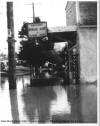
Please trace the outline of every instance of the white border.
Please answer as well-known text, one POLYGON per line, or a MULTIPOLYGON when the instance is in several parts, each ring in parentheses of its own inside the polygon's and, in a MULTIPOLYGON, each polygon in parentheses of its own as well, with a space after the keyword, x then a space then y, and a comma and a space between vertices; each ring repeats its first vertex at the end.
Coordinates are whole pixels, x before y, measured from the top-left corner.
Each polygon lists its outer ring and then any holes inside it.
MULTIPOLYGON (((99 19, 99 14, 100 8, 99 10, 100 5, 100 1, 99 0, 77 0, 79 1, 97 1, 98 2, 98 6, 97 13, 98 11, 97 16, 98 16, 97 31, 97 87, 98 85, 97 92, 97 96, 98 102, 97 100, 98 109, 97 107, 98 111, 98 120, 97 124, 88 123, 90 124, 86 123, 80 124, 73 124, 75 123, 71 124, 67 124, 69 123, 63 124, 19 124, 21 126, 26 126, 24 125, 29 126, 34 126, 35 125, 35 126, 39 125, 44 126, 45 125, 49 126, 53 125, 60 126, 58 125, 63 126, 69 125, 70 126, 76 125, 81 126, 88 126, 86 125, 91 126, 97 126, 98 125, 99 126, 100 122, 99 113, 100 109, 99 111, 99 104, 100 106, 99 101, 100 103, 99 99, 99 95, 100 91, 99 93, 100 88, 99 90, 100 86, 99 83, 100 85, 99 80, 99 60, 100 62, 99 55, 100 57, 99 52, 99 46, 100 48, 99 41, 99 36, 100 38, 99 33, 99 22, 100 24, 99 19)), ((7 124, 7 125, 8 126, 16 125, 18 124, 7 124)), ((73 0, 66 0, 66 2, 69 1, 75 1, 73 0)), ((11 0, 11 1, 16 2, 14 1, 19 1, 17 0, 11 0)), ((7 0, 3 0, 5 2, 7 2, 7 0)), ((4 123, 1 124, 5 126, 6 124, 2 124, 4 123)), ((22 0, 23 2, 25 1, 23 0, 22 0)), ((29 1, 31 2, 32 0, 29 1)), ((8 0, 9 2, 10 0, 8 0)), ((78 1, 76 0, 74 0, 76 1, 78 1)))

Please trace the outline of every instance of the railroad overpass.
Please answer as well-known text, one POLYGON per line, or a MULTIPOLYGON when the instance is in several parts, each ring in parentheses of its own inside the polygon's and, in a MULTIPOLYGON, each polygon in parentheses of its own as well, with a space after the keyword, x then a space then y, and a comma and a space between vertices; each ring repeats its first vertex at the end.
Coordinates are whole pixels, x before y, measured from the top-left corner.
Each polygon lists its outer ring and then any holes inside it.
POLYGON ((68 42, 69 46, 71 47, 76 44, 77 34, 77 27, 75 26, 66 26, 64 27, 54 27, 48 28, 48 35, 50 42, 54 42, 52 43, 57 42, 68 42))

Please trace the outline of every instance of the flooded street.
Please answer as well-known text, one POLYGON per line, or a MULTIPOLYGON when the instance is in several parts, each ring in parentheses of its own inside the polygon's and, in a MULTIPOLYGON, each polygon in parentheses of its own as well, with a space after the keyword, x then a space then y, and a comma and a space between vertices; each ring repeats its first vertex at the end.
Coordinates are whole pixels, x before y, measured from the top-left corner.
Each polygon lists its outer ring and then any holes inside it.
POLYGON ((20 1, 14 0, 10 1, 6 0, 0 0, 0 31, 1 35, 0 40, 0 126, 7 124, 9 125, 14 124, 36 124, 65 124, 65 125, 73 123, 79 124, 94 123, 95 126, 99 121, 99 90, 99 68, 99 57, 98 28, 99 26, 97 21, 98 17, 99 0, 90 0, 85 1, 77 0, 73 1, 67 0, 54 0, 53 2, 49 0, 36 0, 28 1, 24 0, 20 1))
MULTIPOLYGON (((80 86, 76 85, 62 85, 62 81, 58 79, 55 83, 54 85, 44 86, 29 86, 30 84, 30 77, 28 76, 20 76, 18 77, 17 78, 17 89, 15 90, 9 90, 9 88, 8 79, 4 77, 1 78, 0 91, 0 119, 1 123, 51 123, 83 123, 87 122, 92 123, 96 123, 97 121, 97 87, 94 85, 84 85, 80 86)), ((40 82, 39 82, 39 83, 43 84, 40 82)))

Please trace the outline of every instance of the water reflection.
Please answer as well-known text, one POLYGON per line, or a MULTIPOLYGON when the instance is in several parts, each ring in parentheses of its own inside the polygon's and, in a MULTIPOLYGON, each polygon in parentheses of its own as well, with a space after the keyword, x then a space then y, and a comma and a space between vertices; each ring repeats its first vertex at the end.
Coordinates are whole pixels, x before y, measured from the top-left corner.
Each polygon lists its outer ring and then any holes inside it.
POLYGON ((3 91, 5 88, 5 84, 7 80, 6 78, 2 77, 1 76, 0 81, 1 81, 0 86, 3 91))
MULTIPOLYGON (((71 123, 90 122, 96 122, 97 116, 96 117, 97 112, 96 110, 97 106, 96 95, 97 94, 96 89, 97 91, 96 86, 88 85, 81 86, 77 85, 69 85, 63 84, 64 86, 60 85, 63 81, 58 79, 55 83, 55 85, 49 84, 49 86, 32 87, 28 86, 30 85, 30 77, 28 76, 21 76, 17 77, 17 89, 15 90, 9 90, 8 78, 2 78, 3 80, 1 81, 0 88, 0 120, 10 120, 17 121, 14 123, 66 123, 71 123)), ((41 83, 43 82, 38 82, 41 83)))
POLYGON ((4 81, 1 81, 1 84, 3 86, 0 86, 0 121, 4 123, 10 120, 12 120, 11 109, 10 102, 9 89, 8 91, 9 88, 7 79, 5 78, 4 82, 6 83, 2 83, 4 81))
POLYGON ((11 109, 12 117, 12 123, 19 123, 20 122, 19 118, 18 105, 17 95, 17 91, 15 90, 9 90, 10 98, 11 109))
POLYGON ((71 114, 70 119, 71 121, 70 122, 74 123, 78 123, 82 122, 81 106, 81 89, 80 85, 73 85, 69 87, 67 87, 67 89, 69 96, 69 100, 71 104, 71 114))
POLYGON ((18 121, 18 122, 22 123, 23 121, 26 122, 36 123, 57 122, 69 122, 67 121, 71 119, 71 114, 73 111, 73 107, 74 105, 70 99, 71 97, 74 102, 75 102, 75 99, 72 98, 73 94, 69 97, 68 93, 71 93, 68 88, 69 87, 62 87, 61 84, 63 81, 58 79, 55 83, 57 85, 52 86, 34 87, 30 87, 26 85, 30 85, 30 80, 29 76, 24 76, 22 77, 18 77, 17 80, 17 88, 18 89, 9 91, 9 93, 11 108, 12 120, 18 121))
POLYGON ((38 121, 39 122, 46 122, 50 121, 50 112, 49 107, 50 109, 50 104, 51 100, 55 99, 56 96, 54 90, 53 92, 52 87, 42 87, 44 88, 38 87, 35 87, 31 88, 27 88, 29 89, 22 91, 24 92, 23 96, 24 106, 24 111, 25 111, 28 118, 30 122, 38 121))
POLYGON ((51 114, 54 115, 63 113, 64 115, 65 113, 70 114, 71 113, 71 109, 70 102, 68 102, 68 99, 66 90, 61 86, 54 86, 53 89, 56 94, 56 99, 51 102, 51 114))
POLYGON ((96 85, 86 84, 84 85, 82 85, 81 88, 81 106, 82 104, 81 108, 81 112, 83 117, 83 121, 87 123, 97 123, 97 86, 96 85))

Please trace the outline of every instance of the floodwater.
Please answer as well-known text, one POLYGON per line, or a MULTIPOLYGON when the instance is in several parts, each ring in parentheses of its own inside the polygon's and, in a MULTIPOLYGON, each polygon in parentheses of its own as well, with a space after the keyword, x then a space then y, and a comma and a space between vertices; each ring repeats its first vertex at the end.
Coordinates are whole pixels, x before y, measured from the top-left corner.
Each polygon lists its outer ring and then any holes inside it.
POLYGON ((33 123, 96 123, 97 121, 97 87, 94 85, 72 85, 74 84, 68 85, 62 85, 63 81, 58 79, 52 86, 52 84, 48 86, 48 84, 44 86, 31 86, 30 88, 30 77, 28 76, 19 76, 21 77, 17 77, 17 89, 15 90, 9 90, 9 85, 7 77, 1 78, 0 91, 0 123, 4 124, 7 123, 26 123, 24 124, 33 123))

